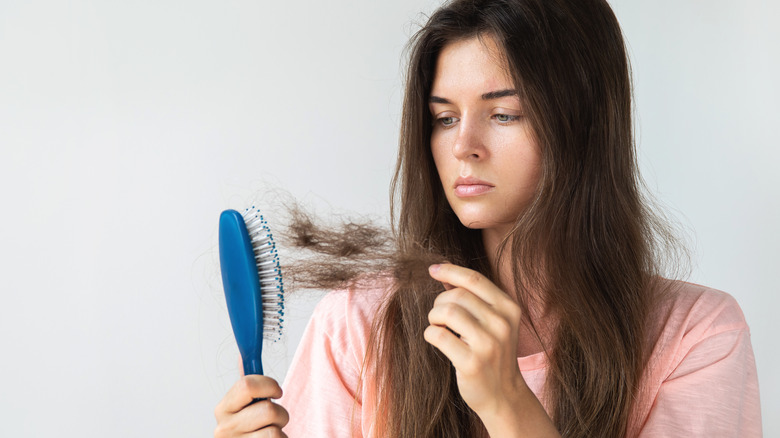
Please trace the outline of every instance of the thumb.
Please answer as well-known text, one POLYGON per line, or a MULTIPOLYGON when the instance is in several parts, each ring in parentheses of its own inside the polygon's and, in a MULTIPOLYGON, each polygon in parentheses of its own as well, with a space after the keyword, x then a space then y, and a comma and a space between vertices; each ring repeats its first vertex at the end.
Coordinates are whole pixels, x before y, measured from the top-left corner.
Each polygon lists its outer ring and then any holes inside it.
MULTIPOLYGON (((445 282, 441 282, 441 283, 445 289, 446 290, 450 290, 455 288, 455 286, 445 282)), ((447 261, 449 260, 444 260, 442 263, 450 264, 451 262, 447 261)))

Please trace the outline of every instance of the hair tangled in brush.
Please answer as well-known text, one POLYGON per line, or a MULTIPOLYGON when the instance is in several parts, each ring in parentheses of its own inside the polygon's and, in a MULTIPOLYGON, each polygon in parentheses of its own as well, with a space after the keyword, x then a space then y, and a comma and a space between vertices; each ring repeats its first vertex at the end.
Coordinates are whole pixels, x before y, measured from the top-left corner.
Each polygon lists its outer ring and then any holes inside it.
POLYGON ((297 203, 291 202, 286 212, 287 222, 279 234, 281 247, 292 250, 284 258, 283 270, 285 279, 292 290, 303 289, 332 290, 367 286, 381 276, 405 283, 432 282, 427 270, 429 265, 446 261, 442 255, 418 248, 408 251, 399 251, 391 229, 369 218, 356 218, 334 215, 329 216, 333 222, 327 223, 314 214, 306 210, 297 203))

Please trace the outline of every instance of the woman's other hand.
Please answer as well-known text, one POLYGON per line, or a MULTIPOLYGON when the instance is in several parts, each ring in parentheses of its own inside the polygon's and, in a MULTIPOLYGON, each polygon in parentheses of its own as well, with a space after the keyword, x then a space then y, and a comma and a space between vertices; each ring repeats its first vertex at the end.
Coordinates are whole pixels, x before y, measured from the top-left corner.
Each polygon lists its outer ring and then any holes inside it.
POLYGON ((215 408, 215 416, 218 423, 214 433, 215 438, 240 437, 287 437, 281 430, 289 422, 289 415, 283 407, 270 400, 282 397, 282 389, 275 380, 269 377, 257 375, 244 376, 237 381, 215 408), (252 402, 256 398, 266 399, 252 404, 252 402))
POLYGON ((456 369, 460 393, 468 405, 477 413, 495 410, 501 398, 517 392, 525 383, 519 370, 517 359, 518 331, 522 314, 519 306, 505 293, 489 280, 478 272, 452 264, 441 264, 430 268, 430 276, 446 285, 447 290, 438 295, 428 316, 430 325, 424 332, 425 339, 448 357, 456 369))
POLYGON ((506 436, 559 436, 541 404, 526 384, 519 369, 517 359, 518 338, 522 311, 516 302, 487 278, 476 271, 452 264, 431 265, 429 270, 431 277, 441 282, 447 290, 438 295, 428 316, 430 324, 424 332, 425 340, 440 350, 452 363, 455 369, 459 391, 464 400, 479 416, 492 436, 497 430, 506 436))

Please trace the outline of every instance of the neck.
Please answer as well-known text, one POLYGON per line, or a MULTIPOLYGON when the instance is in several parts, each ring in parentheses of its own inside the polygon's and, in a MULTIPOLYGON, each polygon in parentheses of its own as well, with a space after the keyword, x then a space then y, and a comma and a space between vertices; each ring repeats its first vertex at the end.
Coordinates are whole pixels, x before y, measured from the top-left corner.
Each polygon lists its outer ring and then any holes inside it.
MULTIPOLYGON (((482 233, 483 243, 490 266, 497 281, 497 285, 517 302, 521 301, 520 292, 515 287, 514 279, 512 271, 513 256, 510 242, 506 245, 500 264, 496 266, 498 249, 505 237, 509 233, 509 229, 484 229, 482 233)), ((538 300, 523 300, 528 306, 527 315, 521 320, 517 351, 518 357, 541 352, 543 348, 531 327, 535 326, 546 343, 550 341, 552 326, 552 320, 543 305, 536 305, 538 300)))
POLYGON ((511 244, 506 246, 504 252, 500 265, 496 266, 498 249, 504 239, 508 234, 510 230, 491 228, 482 230, 482 239, 486 254, 493 274, 499 286, 508 294, 517 300, 519 298, 515 289, 513 278, 511 261, 513 260, 511 252, 511 244))

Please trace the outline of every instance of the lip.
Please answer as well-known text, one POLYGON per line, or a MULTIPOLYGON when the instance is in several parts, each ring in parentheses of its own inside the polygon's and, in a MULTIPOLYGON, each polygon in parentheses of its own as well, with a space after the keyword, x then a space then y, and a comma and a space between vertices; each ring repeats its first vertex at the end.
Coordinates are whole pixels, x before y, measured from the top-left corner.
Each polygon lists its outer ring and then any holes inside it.
POLYGON ((470 176, 466 177, 459 177, 454 184, 454 190, 457 197, 468 197, 481 195, 492 190, 495 186, 489 182, 470 176))
POLYGON ((466 177, 461 177, 457 178, 454 184, 455 187, 462 185, 483 185, 487 186, 494 187, 491 183, 483 180, 481 180, 472 176, 468 176, 466 177))

